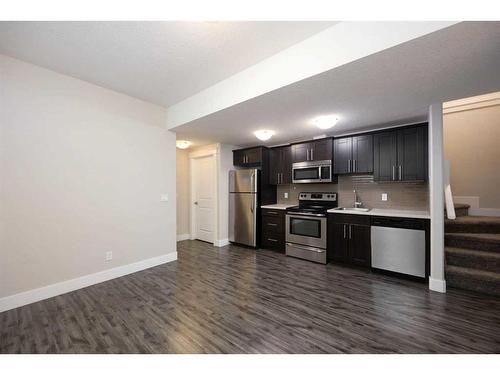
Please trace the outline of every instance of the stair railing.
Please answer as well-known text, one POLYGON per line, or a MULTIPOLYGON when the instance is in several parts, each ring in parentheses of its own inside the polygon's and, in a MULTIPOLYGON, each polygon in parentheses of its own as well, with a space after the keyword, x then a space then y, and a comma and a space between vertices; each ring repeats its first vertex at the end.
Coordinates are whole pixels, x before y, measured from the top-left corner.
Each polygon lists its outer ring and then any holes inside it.
POLYGON ((450 177, 451 165, 449 160, 444 160, 444 188, 445 200, 447 219, 456 219, 456 215, 454 205, 452 192, 450 182, 450 177))

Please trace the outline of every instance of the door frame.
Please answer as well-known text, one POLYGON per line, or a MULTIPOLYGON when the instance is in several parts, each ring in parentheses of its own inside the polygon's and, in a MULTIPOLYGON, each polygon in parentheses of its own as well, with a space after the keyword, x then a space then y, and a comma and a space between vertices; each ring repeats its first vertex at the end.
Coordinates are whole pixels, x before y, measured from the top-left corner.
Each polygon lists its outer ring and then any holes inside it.
POLYGON ((195 170, 194 166, 197 159, 208 157, 211 157, 214 172, 213 179, 214 202, 213 213, 214 230, 213 231, 213 238, 212 242, 214 246, 216 245, 218 236, 218 219, 219 201, 218 182, 219 178, 218 163, 219 147, 210 148, 193 151, 189 154, 190 164, 190 239, 192 240, 196 239, 196 223, 197 218, 195 204, 194 204, 196 196, 196 188, 194 183, 195 175, 195 170))

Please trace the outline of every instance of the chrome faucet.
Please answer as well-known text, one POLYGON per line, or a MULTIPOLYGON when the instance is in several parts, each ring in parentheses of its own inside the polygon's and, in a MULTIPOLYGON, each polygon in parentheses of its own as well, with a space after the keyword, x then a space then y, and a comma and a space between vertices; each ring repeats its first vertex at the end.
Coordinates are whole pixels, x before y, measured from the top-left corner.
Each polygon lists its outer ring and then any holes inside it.
POLYGON ((354 208, 357 208, 362 207, 363 203, 362 204, 361 200, 358 201, 359 198, 357 194, 356 190, 353 190, 354 196, 354 208))

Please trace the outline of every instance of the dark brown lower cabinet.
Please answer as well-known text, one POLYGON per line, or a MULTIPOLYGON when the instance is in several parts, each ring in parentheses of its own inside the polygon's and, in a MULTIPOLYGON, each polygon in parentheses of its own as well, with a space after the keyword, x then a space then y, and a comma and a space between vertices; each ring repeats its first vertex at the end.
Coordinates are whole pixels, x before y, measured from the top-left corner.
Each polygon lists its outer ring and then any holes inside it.
POLYGON ((261 247, 263 248, 285 252, 285 210, 269 209, 262 209, 262 218, 261 241, 261 247))
POLYGON ((371 267, 371 249, 370 226, 370 216, 342 214, 329 214, 328 219, 328 244, 327 249, 329 261, 346 263, 366 267, 371 267))

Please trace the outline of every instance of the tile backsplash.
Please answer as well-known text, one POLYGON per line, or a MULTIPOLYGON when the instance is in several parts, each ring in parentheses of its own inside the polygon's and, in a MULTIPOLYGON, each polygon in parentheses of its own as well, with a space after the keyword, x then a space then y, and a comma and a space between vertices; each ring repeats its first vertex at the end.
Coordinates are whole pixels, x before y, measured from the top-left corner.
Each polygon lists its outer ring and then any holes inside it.
POLYGON ((277 187, 278 203, 288 204, 294 204, 298 203, 298 194, 301 192, 338 192, 339 206, 352 207, 354 203, 354 195, 353 190, 356 190, 358 197, 363 203, 363 207, 372 208, 407 209, 422 210, 429 210, 429 191, 427 182, 394 182, 380 183, 374 182, 372 174, 364 176, 338 176, 338 184, 300 184, 282 185, 277 187), (387 194, 387 201, 382 201, 381 197, 383 193, 387 194), (284 192, 288 193, 288 199, 284 198, 284 192))

